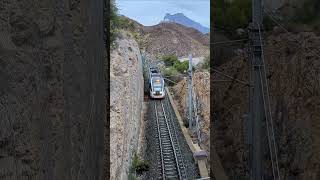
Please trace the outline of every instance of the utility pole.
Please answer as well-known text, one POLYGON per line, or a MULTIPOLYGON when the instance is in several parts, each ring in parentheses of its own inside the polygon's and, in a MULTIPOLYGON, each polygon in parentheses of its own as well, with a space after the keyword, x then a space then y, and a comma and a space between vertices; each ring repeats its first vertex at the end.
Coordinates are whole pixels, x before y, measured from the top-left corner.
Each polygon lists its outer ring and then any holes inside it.
POLYGON ((263 121, 265 117, 263 101, 262 84, 262 78, 261 76, 263 68, 262 53, 261 30, 263 18, 262 13, 262 0, 252 0, 252 22, 249 26, 250 32, 250 40, 251 44, 252 56, 250 67, 250 72, 251 76, 250 83, 252 83, 250 89, 250 115, 249 117, 252 124, 251 126, 252 130, 252 145, 250 151, 251 155, 251 178, 255 180, 262 180, 262 131, 262 127, 263 121))
POLYGON ((192 56, 190 53, 189 58, 189 62, 188 79, 188 86, 189 94, 188 92, 189 96, 188 99, 189 101, 188 105, 189 109, 189 129, 192 130, 192 118, 193 120, 192 111, 193 104, 192 101, 192 56))

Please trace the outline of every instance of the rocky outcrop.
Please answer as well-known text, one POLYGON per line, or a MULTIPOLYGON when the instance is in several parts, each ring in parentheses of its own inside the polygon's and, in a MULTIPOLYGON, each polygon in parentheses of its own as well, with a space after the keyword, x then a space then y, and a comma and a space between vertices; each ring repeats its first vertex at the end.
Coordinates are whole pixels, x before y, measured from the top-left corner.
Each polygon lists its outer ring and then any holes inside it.
POLYGON ((130 166, 133 155, 138 150, 138 141, 140 129, 143 98, 143 86, 144 88, 142 63, 140 51, 137 42, 132 38, 131 38, 129 33, 123 32, 121 34, 121 38, 117 39, 118 47, 111 52, 110 73, 110 138, 110 157, 111 179, 127 179, 130 166))

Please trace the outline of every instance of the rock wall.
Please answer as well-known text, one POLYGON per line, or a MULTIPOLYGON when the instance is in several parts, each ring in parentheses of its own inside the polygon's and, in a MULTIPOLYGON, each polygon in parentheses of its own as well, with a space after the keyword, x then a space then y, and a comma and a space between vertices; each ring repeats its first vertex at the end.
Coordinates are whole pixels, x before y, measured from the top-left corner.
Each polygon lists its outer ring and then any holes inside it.
MULTIPOLYGON (((80 179, 87 176, 92 177, 102 175, 102 166, 98 165, 103 159, 101 155, 104 149, 103 138, 104 108, 105 102, 103 74, 103 63, 105 59, 101 57, 103 49, 102 28, 96 27, 103 24, 98 22, 102 16, 98 17, 89 8, 100 3, 96 1, 67 1, 45 0, 41 1, 27 0, 0 0, 0 7, 0 153, 0 179, 32 179, 36 180, 49 179, 80 179), (90 15, 96 18, 91 20, 90 15), (89 33, 94 30, 95 34, 89 33)), ((95 12, 103 12, 95 6, 95 12)))
MULTIPOLYGON (((275 136, 278 146, 278 153, 280 172, 283 179, 320 179, 320 140, 320 116, 319 112, 320 106, 320 67, 318 51, 316 49, 320 43, 320 38, 313 33, 302 33, 298 34, 282 33, 275 33, 266 38, 265 59, 268 69, 267 75, 269 83, 271 106, 275 129, 275 136), (303 44, 296 43, 295 39, 303 40, 307 39, 303 44)), ((222 83, 214 87, 214 110, 214 135, 212 139, 228 175, 235 178, 245 176, 248 170, 245 166, 247 160, 244 130, 244 124, 243 115, 248 112, 248 87, 236 82, 222 83)), ((248 79, 247 58, 236 57, 235 59, 218 67, 219 70, 238 79, 245 81, 248 79)), ((224 77, 214 73, 212 77, 216 80, 226 79, 224 77)), ((267 151, 264 151, 267 164, 269 165, 267 151)), ((265 144, 267 147, 267 140, 265 144)))
POLYGON ((61 34, 62 30, 58 23, 62 20, 60 17, 52 18, 57 15, 54 12, 55 7, 50 5, 49 1, 45 1, 34 6, 34 2, 26 1, 5 0, 0 2, 0 83, 1 85, 0 92, 0 175, 1 179, 45 179, 48 174, 55 179, 57 174, 62 173, 55 165, 62 156, 57 153, 57 149, 60 150, 61 144, 55 140, 62 137, 63 131, 58 129, 63 126, 63 94, 62 83, 63 75, 61 66, 63 63, 63 43, 61 34))
POLYGON ((128 174, 134 152, 138 151, 138 142, 141 123, 141 118, 143 98, 143 92, 144 88, 142 62, 140 51, 137 42, 126 32, 122 32, 120 37, 117 41, 118 47, 111 52, 110 75, 110 116, 111 120, 110 125, 110 155, 111 179, 127 179, 128 174))

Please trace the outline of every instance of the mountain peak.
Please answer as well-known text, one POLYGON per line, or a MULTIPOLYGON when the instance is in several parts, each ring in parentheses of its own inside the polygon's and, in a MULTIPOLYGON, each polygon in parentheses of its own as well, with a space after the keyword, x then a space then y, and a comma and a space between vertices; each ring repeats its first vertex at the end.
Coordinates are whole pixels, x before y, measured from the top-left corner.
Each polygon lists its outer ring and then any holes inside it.
POLYGON ((164 21, 170 22, 174 22, 182 25, 196 29, 204 34, 208 33, 210 31, 209 28, 203 26, 199 23, 194 21, 187 17, 182 13, 178 13, 174 14, 166 13, 164 19, 164 21))

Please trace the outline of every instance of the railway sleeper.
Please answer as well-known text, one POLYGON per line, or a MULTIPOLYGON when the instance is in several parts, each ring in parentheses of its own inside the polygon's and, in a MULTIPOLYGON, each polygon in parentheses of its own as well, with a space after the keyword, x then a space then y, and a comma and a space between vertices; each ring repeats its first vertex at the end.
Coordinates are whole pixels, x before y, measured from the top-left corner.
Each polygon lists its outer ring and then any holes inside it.
POLYGON ((169 160, 169 162, 175 159, 171 157, 172 158, 164 158, 164 159, 167 163, 169 160))
POLYGON ((179 177, 177 176, 168 176, 165 178, 170 179, 177 179, 179 177))
POLYGON ((166 169, 165 171, 165 175, 177 175, 177 171, 174 167, 173 169, 166 169))

